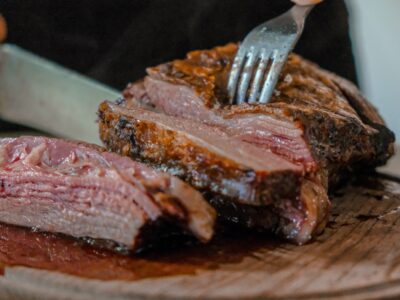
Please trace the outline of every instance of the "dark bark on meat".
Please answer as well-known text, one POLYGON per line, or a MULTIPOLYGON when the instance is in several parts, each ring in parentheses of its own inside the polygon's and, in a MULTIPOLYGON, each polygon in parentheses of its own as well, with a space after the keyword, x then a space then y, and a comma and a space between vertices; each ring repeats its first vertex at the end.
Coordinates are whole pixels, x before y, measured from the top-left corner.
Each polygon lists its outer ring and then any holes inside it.
MULTIPOLYGON (((258 104, 233 106, 228 105, 228 98, 225 90, 228 74, 238 46, 230 44, 226 46, 203 51, 192 51, 185 60, 178 60, 148 69, 148 75, 142 82, 129 85, 124 92, 125 99, 117 105, 105 102, 100 106, 99 117, 101 138, 109 149, 140 159, 176 174, 206 194, 208 200, 218 209, 220 217, 252 227, 259 227, 277 232, 287 238, 302 244, 324 228, 330 206, 326 191, 354 171, 373 168, 386 162, 393 153, 394 135, 386 126, 374 107, 364 99, 352 84, 293 54, 289 58, 270 103, 263 105, 258 104), (264 168, 273 157, 267 154, 271 152, 292 163, 285 171, 286 177, 279 179, 277 170, 269 172, 254 183, 260 188, 271 178, 278 179, 265 188, 275 192, 267 193, 269 201, 249 202, 233 197, 226 192, 225 178, 229 178, 230 167, 222 163, 225 157, 219 157, 210 147, 193 152, 193 130, 178 130, 174 125, 162 132, 156 128, 159 116, 176 124, 190 123, 211 132, 216 128, 230 139, 235 141, 235 147, 251 160, 256 156, 247 147, 251 145, 258 149, 257 158, 264 158, 264 168), (281 195, 273 189, 285 187, 292 192, 281 195), (169 137, 178 134, 188 140, 175 141, 169 137), (181 159, 177 164, 176 156, 167 150, 172 147, 181 159), (122 118, 129 124, 123 128, 118 124, 122 118), (245 205, 258 205, 257 213, 245 205), (300 177, 296 167, 302 169, 300 177), (149 117, 141 117, 148 111, 149 117), (212 159, 198 159, 205 156, 212 159)), ((249 180, 246 176, 238 176, 237 182, 249 180)), ((234 151, 225 150, 227 155, 234 151)))

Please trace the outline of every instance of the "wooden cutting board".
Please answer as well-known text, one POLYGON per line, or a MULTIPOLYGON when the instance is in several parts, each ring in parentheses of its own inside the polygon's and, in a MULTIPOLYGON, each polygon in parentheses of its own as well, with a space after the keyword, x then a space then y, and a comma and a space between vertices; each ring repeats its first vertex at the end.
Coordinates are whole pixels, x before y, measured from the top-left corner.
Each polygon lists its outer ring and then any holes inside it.
MULTIPOLYGON (((218 239, 208 246, 187 246, 170 248, 135 257, 127 257, 85 247, 72 240, 33 232, 20 228, 0 226, 0 263, 3 267, 3 274, 0 278, 0 299, 164 299, 371 299, 382 298, 399 299, 400 293, 400 180, 394 176, 380 176, 376 175, 358 179, 336 193, 333 197, 333 213, 325 232, 313 242, 303 246, 296 246, 277 241, 273 238, 245 233, 235 233, 218 239), (48 270, 36 269, 37 265, 48 270)), ((387 170, 393 173, 400 172, 399 156, 387 170)))

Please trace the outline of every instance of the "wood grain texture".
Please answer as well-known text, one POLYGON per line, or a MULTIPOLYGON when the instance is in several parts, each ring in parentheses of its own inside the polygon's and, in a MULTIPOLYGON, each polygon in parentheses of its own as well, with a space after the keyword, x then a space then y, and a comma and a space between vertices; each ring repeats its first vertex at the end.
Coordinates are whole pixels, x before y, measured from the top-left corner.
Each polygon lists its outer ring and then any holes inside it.
MULTIPOLYGON (((333 213, 325 232, 313 242, 303 246, 272 242, 261 243, 246 252, 238 254, 234 260, 223 259, 218 255, 211 255, 209 251, 205 259, 211 261, 208 266, 198 268, 191 274, 145 278, 129 281, 106 281, 85 279, 60 273, 23 267, 5 267, 4 276, 0 277, 0 299, 7 299, 151 299, 337 299, 400 299, 400 179, 375 175, 351 182, 348 186, 335 193, 333 200, 333 213)), ((400 165, 391 164, 390 169, 391 174, 400 173, 400 165)), ((170 264, 191 264, 178 258, 170 264)), ((210 249, 218 250, 217 246, 209 245, 210 249)))

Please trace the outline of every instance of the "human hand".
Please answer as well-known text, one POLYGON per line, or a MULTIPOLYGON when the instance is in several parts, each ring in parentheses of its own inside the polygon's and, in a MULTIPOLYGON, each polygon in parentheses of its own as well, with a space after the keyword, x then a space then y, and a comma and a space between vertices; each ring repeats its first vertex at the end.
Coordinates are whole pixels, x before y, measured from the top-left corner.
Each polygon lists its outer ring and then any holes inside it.
POLYGON ((323 1, 321 0, 292 0, 292 2, 296 3, 296 4, 304 6, 308 5, 312 5, 317 4, 323 1))
POLYGON ((7 33, 7 27, 6 22, 3 16, 0 13, 0 43, 4 41, 6 39, 7 33))

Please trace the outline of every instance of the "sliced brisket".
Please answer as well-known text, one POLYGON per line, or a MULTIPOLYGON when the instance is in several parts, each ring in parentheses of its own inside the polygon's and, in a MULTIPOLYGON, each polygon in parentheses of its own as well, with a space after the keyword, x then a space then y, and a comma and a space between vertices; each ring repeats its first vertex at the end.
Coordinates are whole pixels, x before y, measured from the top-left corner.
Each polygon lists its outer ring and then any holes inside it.
MULTIPOLYGON (((304 137, 306 144, 311 145, 310 149, 317 165, 331 169, 330 176, 331 182, 335 182, 339 173, 349 168, 353 168, 357 163, 374 167, 387 161, 393 151, 394 135, 384 126, 384 122, 375 109, 365 100, 351 83, 319 68, 315 65, 293 54, 289 58, 270 104, 264 105, 251 105, 229 106, 227 97, 224 91, 232 60, 238 48, 234 43, 223 47, 218 47, 211 50, 190 52, 185 60, 178 60, 148 69, 149 74, 137 88, 146 94, 147 103, 153 106, 156 111, 171 115, 187 118, 194 118, 199 121, 224 126, 240 135, 251 131, 246 140, 251 136, 260 143, 269 144, 268 137, 281 139, 276 143, 271 144, 270 149, 283 156, 292 150, 293 157, 287 157, 296 161, 296 156, 301 155, 296 147, 289 146, 285 148, 281 141, 286 136, 273 131, 281 128, 296 127, 300 130, 296 137, 304 137), (246 113, 248 120, 260 118, 260 114, 269 119, 264 122, 251 121, 250 126, 239 126, 234 120, 241 118, 246 113), (282 122, 274 126, 270 119, 276 119, 282 122), (256 128, 259 123, 268 128, 262 129, 256 128), (281 124, 286 120, 286 125, 281 124)), ((129 102, 137 102, 145 97, 135 98, 135 88, 128 88, 124 94, 129 102)), ((288 139, 304 150, 304 144, 292 135, 288 139)), ((307 158, 308 164, 311 158, 307 158)))
POLYGON ((217 209, 222 218, 249 226, 271 230, 299 243, 304 243, 324 227, 330 206, 326 191, 351 172, 358 169, 373 168, 386 162, 393 152, 394 137, 374 108, 364 99, 352 84, 292 54, 289 59, 270 103, 263 105, 258 104, 230 106, 225 91, 227 77, 238 46, 232 44, 204 51, 193 51, 183 60, 178 60, 148 69, 148 75, 142 81, 129 85, 124 92, 124 98, 116 103, 104 102, 100 107, 99 114, 100 132, 102 140, 109 149, 137 158, 179 176, 204 193, 206 197, 217 209))
POLYGON ((100 108, 102 138, 108 148, 121 154, 140 158, 147 163, 180 177, 202 191, 225 219, 252 227, 267 228, 283 234, 287 238, 302 243, 309 239, 314 231, 325 221, 329 202, 324 189, 319 187, 318 178, 307 180, 303 178, 305 173, 301 165, 294 164, 265 149, 247 143, 229 135, 218 127, 157 113, 137 107, 133 109, 127 109, 112 103, 104 102, 100 108), (318 204, 314 200, 314 194, 321 194, 318 204), (286 226, 278 226, 284 222, 286 226), (280 219, 276 216, 285 217, 280 219))
POLYGON ((106 151, 99 147, 83 143, 38 137, 0 138, 0 222, 35 228, 44 231, 56 232, 74 236, 102 240, 110 240, 129 249, 136 249, 143 246, 146 241, 153 239, 152 232, 162 228, 168 235, 178 228, 207 242, 212 237, 215 213, 199 193, 177 178, 165 173, 154 170, 145 165, 106 151))

